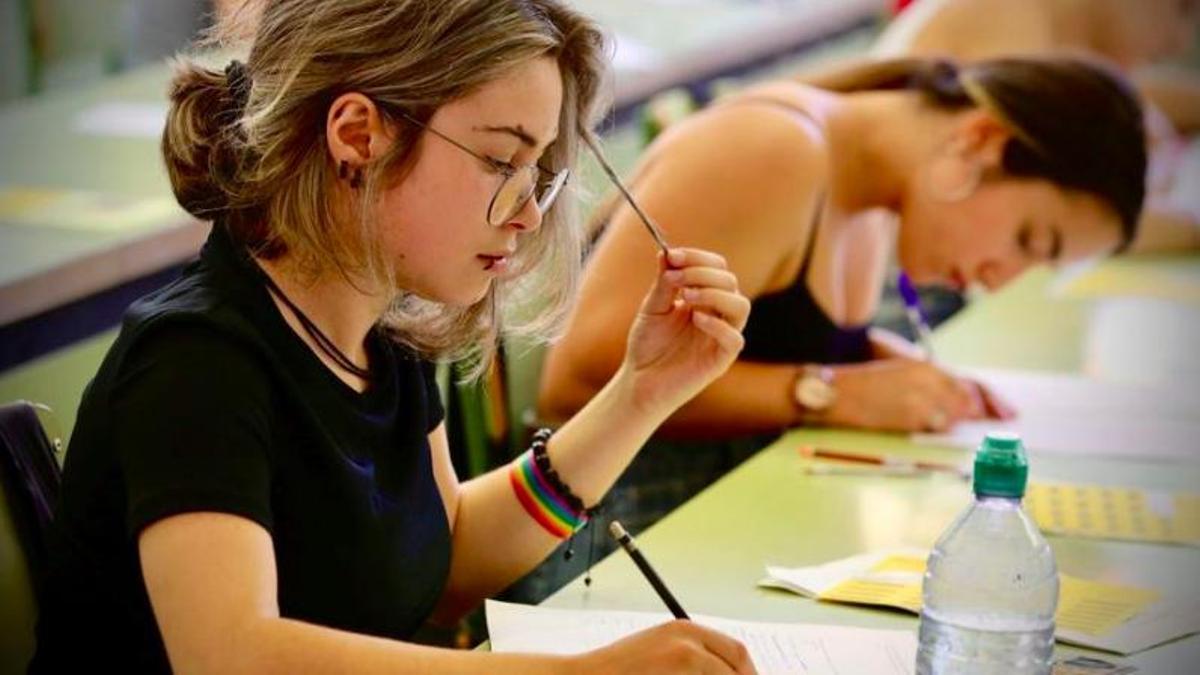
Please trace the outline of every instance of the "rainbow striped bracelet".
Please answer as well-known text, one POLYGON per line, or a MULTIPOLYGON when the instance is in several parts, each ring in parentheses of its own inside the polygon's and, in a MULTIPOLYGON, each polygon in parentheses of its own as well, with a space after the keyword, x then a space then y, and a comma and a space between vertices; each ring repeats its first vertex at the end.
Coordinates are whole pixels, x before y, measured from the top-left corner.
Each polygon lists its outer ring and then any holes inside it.
POLYGON ((559 539, 566 539, 587 522, 587 514, 572 508, 567 499, 552 487, 550 482, 536 463, 531 449, 510 465, 509 478, 516 497, 528 514, 548 532, 559 539))

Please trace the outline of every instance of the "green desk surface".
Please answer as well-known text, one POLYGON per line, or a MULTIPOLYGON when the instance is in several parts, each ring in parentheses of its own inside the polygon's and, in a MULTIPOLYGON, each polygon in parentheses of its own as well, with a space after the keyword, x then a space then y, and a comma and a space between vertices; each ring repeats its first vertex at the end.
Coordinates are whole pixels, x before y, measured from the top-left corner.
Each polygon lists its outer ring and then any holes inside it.
POLYGON ((74 426, 76 415, 84 390, 96 373, 105 354, 117 336, 115 328, 7 371, 0 375, 0 404, 24 399, 47 405, 52 409, 54 429, 49 430, 67 440, 74 426))
MULTIPOLYGON (((867 551, 905 545, 929 547, 970 498, 968 484, 944 476, 916 478, 810 475, 803 472, 797 447, 804 444, 944 461, 969 461, 968 452, 918 446, 901 436, 834 430, 794 430, 639 536, 639 545, 688 611, 751 620, 824 623, 916 630, 917 618, 898 612, 820 603, 780 591, 756 588, 767 563, 791 566, 815 564, 867 551)), ((1054 296, 1049 272, 1034 272, 996 295, 978 300, 936 334, 938 354, 950 362, 980 366, 1029 368, 1065 372, 1080 371, 1084 348, 1093 341, 1095 302, 1054 296)), ((1061 570, 1081 577, 1200 592, 1200 549, 1050 537, 1061 570)), ((1200 489, 1200 464, 1159 464, 1033 455, 1032 478, 1180 490, 1200 489)), ((553 607, 662 611, 660 601, 626 556, 617 553, 595 566, 590 590, 578 579, 544 602, 553 607)), ((1147 673, 1183 673, 1200 663, 1200 636, 1192 636, 1127 658, 1147 673)), ((1139 358, 1137 353, 1117 352, 1105 357, 1114 360, 1139 358)), ((1154 260, 1120 262, 1153 270, 1154 260)), ((1129 331, 1147 330, 1147 326, 1124 326, 1129 331)))
MULTIPOLYGON (((801 443, 945 460, 967 458, 967 453, 916 447, 903 438, 842 431, 793 431, 641 535, 638 544, 688 611, 749 620, 835 624, 915 630, 917 618, 903 613, 816 602, 781 591, 756 588, 767 563, 790 566, 811 565, 862 552, 904 545, 929 547, 970 498, 967 484, 948 477, 913 478, 806 475, 796 449, 801 443)), ((1195 591, 1200 579, 1200 549, 1050 537, 1061 571, 1086 578, 1195 591)), ((595 566, 590 590, 577 580, 544 602, 551 607, 661 611, 661 602, 627 557, 618 552, 595 566)), ((1200 466, 1148 466, 1116 461, 1076 461, 1042 456, 1032 458, 1033 479, 1065 480, 1193 490, 1200 482, 1200 466)), ((1200 637, 1193 636, 1128 658, 1148 673, 1182 673, 1180 665, 1200 663, 1200 637)))

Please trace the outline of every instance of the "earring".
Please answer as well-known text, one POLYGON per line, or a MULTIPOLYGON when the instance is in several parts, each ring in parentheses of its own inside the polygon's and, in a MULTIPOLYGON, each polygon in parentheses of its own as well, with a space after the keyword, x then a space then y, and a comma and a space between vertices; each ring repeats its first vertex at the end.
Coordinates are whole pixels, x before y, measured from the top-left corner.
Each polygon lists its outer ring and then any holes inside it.
POLYGON ((348 161, 343 160, 339 162, 337 172, 338 178, 342 180, 349 180, 349 186, 353 189, 357 189, 361 187, 363 183, 363 171, 362 167, 355 167, 352 174, 350 170, 350 165, 348 161))

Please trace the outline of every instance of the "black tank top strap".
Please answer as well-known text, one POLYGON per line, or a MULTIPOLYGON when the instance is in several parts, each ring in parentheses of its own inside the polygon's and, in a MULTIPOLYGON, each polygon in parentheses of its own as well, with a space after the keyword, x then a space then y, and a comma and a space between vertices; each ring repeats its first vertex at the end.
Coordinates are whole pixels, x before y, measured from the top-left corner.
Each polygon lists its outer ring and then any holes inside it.
MULTIPOLYGON (((828 195, 827 189, 820 193, 816 202, 800 269, 793 284, 785 289, 756 298, 744 332, 746 343, 740 358, 750 361, 781 363, 844 363, 865 361, 871 357, 867 326, 841 326, 829 318, 808 287, 808 276, 828 195)), ((742 96, 724 105, 762 104, 774 106, 799 116, 820 129, 824 127, 811 112, 793 103, 772 96, 742 96)))

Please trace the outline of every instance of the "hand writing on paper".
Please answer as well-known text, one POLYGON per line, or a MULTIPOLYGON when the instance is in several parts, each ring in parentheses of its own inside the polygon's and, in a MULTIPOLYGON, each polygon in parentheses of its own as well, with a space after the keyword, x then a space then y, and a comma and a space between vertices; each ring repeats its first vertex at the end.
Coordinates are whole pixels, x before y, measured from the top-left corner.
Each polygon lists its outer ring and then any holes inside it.
POLYGON ((615 673, 658 675, 668 675, 676 673, 721 675, 735 673, 744 675, 757 673, 748 652, 743 644, 721 633, 686 620, 676 620, 633 634, 606 647, 581 655, 575 672, 584 675, 615 673))
POLYGON ((834 383, 838 396, 825 421, 830 425, 900 432, 944 432, 960 421, 984 419, 1011 419, 1015 414, 1011 407, 982 384, 955 375, 927 361, 904 358, 892 358, 860 364, 834 367, 834 383))
POLYGON ((980 381, 968 378, 960 378, 959 381, 961 385, 966 387, 977 398, 979 406, 982 410, 984 419, 1006 420, 1016 419, 1017 411, 1012 405, 986 385, 980 381))

